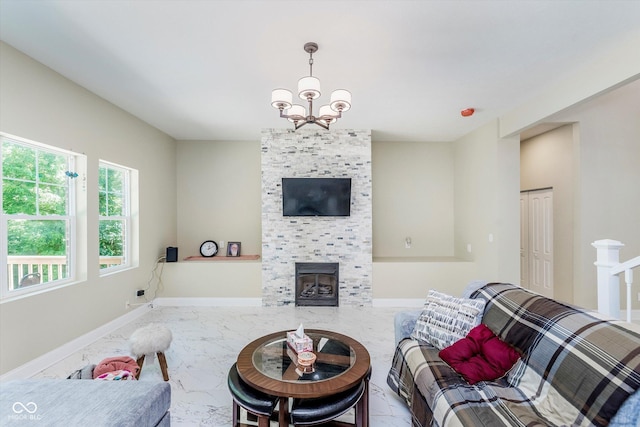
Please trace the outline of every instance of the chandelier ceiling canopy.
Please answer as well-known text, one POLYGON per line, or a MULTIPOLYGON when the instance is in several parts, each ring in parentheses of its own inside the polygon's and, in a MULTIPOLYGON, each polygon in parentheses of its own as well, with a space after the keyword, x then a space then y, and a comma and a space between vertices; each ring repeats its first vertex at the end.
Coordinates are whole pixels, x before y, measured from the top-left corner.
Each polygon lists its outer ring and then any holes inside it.
POLYGON ((342 117, 342 113, 348 111, 351 107, 351 93, 344 89, 338 89, 333 91, 330 98, 330 103, 319 108, 317 117, 313 113, 313 101, 321 96, 320 82, 318 78, 314 77, 312 73, 313 61, 313 55, 318 49, 317 43, 313 42, 309 42, 304 45, 305 52, 309 53, 309 76, 301 78, 298 82, 298 95, 300 99, 307 101, 308 108, 298 104, 293 104, 293 96, 292 92, 286 89, 279 88, 272 91, 271 105, 280 111, 280 117, 285 118, 294 123, 295 130, 309 123, 313 123, 329 130, 329 125, 342 117))

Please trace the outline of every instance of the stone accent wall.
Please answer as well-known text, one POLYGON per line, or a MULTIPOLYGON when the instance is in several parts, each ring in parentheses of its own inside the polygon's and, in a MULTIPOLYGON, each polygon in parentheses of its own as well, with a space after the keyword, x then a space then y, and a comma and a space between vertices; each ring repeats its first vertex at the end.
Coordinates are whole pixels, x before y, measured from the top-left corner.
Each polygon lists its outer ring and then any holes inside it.
POLYGON ((371 137, 370 130, 327 130, 310 128, 294 131, 290 129, 266 129, 262 131, 261 145, 262 153, 262 299, 265 306, 295 305, 295 262, 339 262, 339 305, 370 306, 372 301, 372 222, 371 137), (281 181, 283 177, 328 177, 351 178, 351 215, 347 217, 284 217, 282 213, 282 194, 281 181))

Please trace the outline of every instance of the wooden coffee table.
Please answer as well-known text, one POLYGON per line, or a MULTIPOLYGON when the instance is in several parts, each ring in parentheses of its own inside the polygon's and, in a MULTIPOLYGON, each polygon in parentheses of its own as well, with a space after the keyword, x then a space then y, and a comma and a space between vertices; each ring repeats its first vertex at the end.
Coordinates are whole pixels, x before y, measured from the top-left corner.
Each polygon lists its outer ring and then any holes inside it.
POLYGON ((345 335, 330 331, 310 329, 304 332, 313 340, 314 352, 317 357, 313 371, 306 373, 294 363, 295 354, 286 343, 286 331, 277 332, 257 339, 247 345, 239 354, 237 362, 238 375, 251 387, 268 394, 281 397, 279 411, 279 426, 288 426, 287 412, 288 408, 288 398, 317 398, 333 395, 352 388, 365 380, 365 392, 358 406, 364 414, 364 419, 368 420, 368 374, 370 367, 370 355, 364 346, 357 341, 345 335))

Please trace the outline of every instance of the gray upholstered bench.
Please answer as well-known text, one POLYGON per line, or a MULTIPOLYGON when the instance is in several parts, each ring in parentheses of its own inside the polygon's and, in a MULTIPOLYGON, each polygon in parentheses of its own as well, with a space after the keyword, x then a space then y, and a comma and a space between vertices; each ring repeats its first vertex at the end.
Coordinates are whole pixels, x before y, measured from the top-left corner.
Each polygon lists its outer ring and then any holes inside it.
POLYGON ((98 426, 126 426, 137 427, 156 426, 165 427, 171 425, 169 412, 171 396, 170 384, 163 382, 135 381, 109 381, 46 379, 26 379, 9 381, 0 384, 0 424, 7 426, 17 425, 24 426, 26 421, 30 421, 39 426, 81 426, 85 425, 98 426))

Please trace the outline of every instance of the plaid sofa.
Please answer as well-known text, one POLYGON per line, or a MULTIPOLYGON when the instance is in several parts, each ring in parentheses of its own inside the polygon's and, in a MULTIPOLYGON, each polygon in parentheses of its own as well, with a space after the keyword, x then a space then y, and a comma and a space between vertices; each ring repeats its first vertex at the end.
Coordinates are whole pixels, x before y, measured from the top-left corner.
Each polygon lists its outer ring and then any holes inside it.
POLYGON ((504 341, 515 347, 523 355, 506 376, 495 381, 482 381, 472 386, 440 359, 436 348, 407 338, 398 343, 387 381, 389 386, 406 401, 412 414, 412 426, 597 426, 640 427, 640 328, 622 322, 605 319, 596 313, 557 302, 510 284, 494 283, 485 285, 471 294, 471 298, 484 298, 487 302, 482 322, 504 341))

